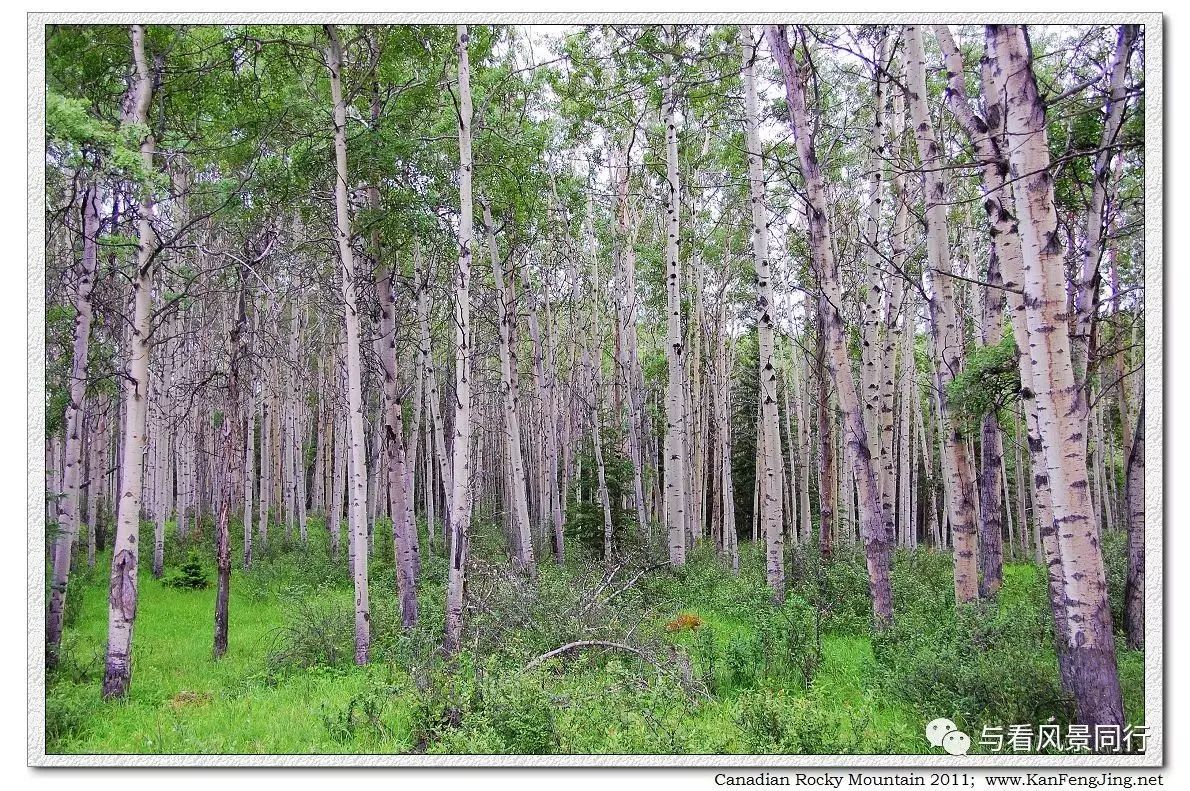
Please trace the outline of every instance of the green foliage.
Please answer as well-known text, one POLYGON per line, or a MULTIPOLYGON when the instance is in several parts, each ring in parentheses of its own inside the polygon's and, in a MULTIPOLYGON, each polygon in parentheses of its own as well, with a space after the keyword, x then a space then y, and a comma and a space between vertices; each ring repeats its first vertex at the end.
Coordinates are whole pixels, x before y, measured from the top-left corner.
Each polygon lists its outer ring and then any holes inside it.
POLYGON ((102 716, 102 708, 99 698, 89 686, 75 685, 56 688, 56 694, 46 696, 45 723, 45 737, 47 745, 59 744, 74 739, 85 738, 91 729, 95 718, 102 716))
POLYGON ((513 673, 503 679, 489 683, 482 697, 482 710, 502 748, 500 752, 518 754, 546 754, 552 752, 556 745, 554 726, 554 706, 539 680, 526 678, 513 673))
POLYGON ((1100 535, 1100 545, 1103 553, 1110 611, 1116 632, 1122 635, 1126 632, 1125 609, 1125 599, 1128 563, 1128 538, 1126 530, 1110 530, 1102 529, 1100 535))
POLYGON ((166 571, 162 579, 162 584, 169 587, 194 590, 207 588, 210 583, 200 553, 195 549, 191 549, 187 554, 186 558, 177 568, 166 571))
MULTIPOLYGON (((576 458, 579 472, 572 484, 566 503, 565 531, 567 538, 581 545, 592 555, 602 556, 605 526, 602 502, 599 493, 598 472, 592 442, 588 439, 583 444, 576 458)), ((624 505, 630 503, 633 486, 633 463, 622 450, 622 442, 612 427, 603 425, 601 440, 607 490, 612 513, 613 545, 622 546, 626 534, 636 528, 634 508, 624 505)))
POLYGON ((759 690, 746 693, 739 700, 738 722, 748 748, 748 752, 774 754, 834 755, 855 753, 863 742, 869 719, 873 716, 870 705, 850 709, 836 710, 816 704, 812 699, 798 695, 791 695, 782 690, 773 695, 767 691, 759 690))
POLYGON ((316 668, 341 668, 349 666, 354 660, 354 612, 349 604, 342 601, 319 599, 298 599, 287 608, 292 614, 274 636, 274 646, 267 659, 270 672, 316 668))
MULTIPOLYGON (((47 727, 51 752, 598 753, 926 753, 921 727, 934 716, 948 715, 963 727, 1068 718, 1068 703, 1058 694, 1042 570, 1010 563, 998 603, 954 611, 951 556, 929 550, 896 553, 892 577, 897 623, 888 635, 872 636, 863 552, 841 546, 828 564, 810 547, 789 547, 787 603, 774 609, 765 582, 762 548, 743 541, 738 577, 704 545, 696 546, 680 570, 636 561, 541 563, 536 581, 509 570, 496 525, 476 522, 478 554, 470 562, 464 651, 448 662, 440 653, 446 562, 424 542, 418 626, 402 630, 390 568, 379 549, 374 556, 371 662, 355 666, 352 594, 345 558, 330 560, 324 530, 312 518, 309 547, 274 540, 249 571, 233 568, 231 646, 223 660, 211 661, 210 623, 214 590, 172 589, 142 574, 137 630, 137 671, 129 700, 106 704, 99 696, 106 625, 107 575, 76 575, 69 594, 79 608, 66 631, 61 664, 47 679, 47 727), (594 638, 627 644, 641 653, 588 648, 525 668, 533 659, 570 642, 594 638), (679 616, 698 628, 666 631, 679 616)), ((1143 719, 1143 654, 1122 650, 1119 660, 1130 722, 1143 719)))
POLYGON ((1000 341, 994 345, 976 346, 968 352, 963 368, 947 386, 947 395, 956 419, 964 425, 966 431, 972 431, 984 414, 997 413, 1019 395, 1021 388, 1016 344, 1010 329, 1006 330, 1000 341))
POLYGON ((1070 721, 1073 703, 1061 691, 1053 648, 1052 624, 1040 569, 1032 566, 1006 566, 1005 583, 997 600, 954 608, 953 594, 945 595, 946 577, 938 564, 915 565, 914 573, 895 576, 896 625, 873 642, 887 692, 910 702, 926 719, 944 713, 969 732, 979 732, 984 724, 1043 722, 1052 717, 1061 722, 1070 721))

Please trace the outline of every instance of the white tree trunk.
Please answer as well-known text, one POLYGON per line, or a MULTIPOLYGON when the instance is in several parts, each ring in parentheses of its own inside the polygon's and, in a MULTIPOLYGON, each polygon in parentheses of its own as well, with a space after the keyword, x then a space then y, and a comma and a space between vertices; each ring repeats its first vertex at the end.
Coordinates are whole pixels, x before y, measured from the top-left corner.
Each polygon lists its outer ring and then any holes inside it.
POLYGON ((473 246, 473 215, 471 139, 472 105, 468 48, 470 36, 466 25, 458 25, 457 33, 459 97, 458 128, 460 153, 459 180, 460 185, 459 254, 455 280, 454 322, 456 327, 455 410, 451 485, 448 558, 448 583, 446 597, 446 615, 443 648, 448 657, 459 651, 462 629, 466 562, 471 513, 472 473, 471 444, 471 395, 472 361, 470 303, 470 287, 473 246))
POLYGON ((766 548, 766 576, 774 604, 780 604, 785 600, 784 539, 780 480, 782 475, 781 445, 778 410, 778 369, 776 365, 773 314, 776 309, 768 253, 768 223, 757 106, 757 94, 752 65, 755 56, 756 44, 750 25, 741 26, 743 42, 743 77, 745 93, 746 123, 745 134, 751 207, 753 256, 758 285, 757 302, 759 398, 761 402, 761 430, 764 436, 764 451, 762 459, 761 522, 766 548))
MULTIPOLYGON (((151 222, 156 203, 147 189, 139 210, 136 269, 132 285, 133 319, 130 328, 131 341, 123 397, 126 414, 120 494, 110 579, 108 633, 102 694, 106 698, 120 698, 127 694, 131 676, 133 631, 138 601, 137 574, 139 555, 139 530, 149 374, 149 338, 154 270, 154 256, 158 242, 151 222)), ((131 36, 136 73, 120 125, 144 128, 153 91, 153 79, 145 54, 143 25, 132 25, 131 36)), ((152 172, 155 141, 152 133, 146 133, 139 145, 144 169, 152 172)))
POLYGON ((955 300, 947 225, 947 197, 944 173, 945 158, 935 139, 926 101, 925 58, 920 26, 909 25, 905 27, 907 94, 919 158, 924 174, 927 261, 925 267, 933 293, 926 305, 930 321, 933 356, 936 362, 941 424, 944 480, 953 539, 955 596, 957 603, 970 602, 978 597, 977 534, 974 469, 958 426, 951 421, 946 388, 963 367, 963 351, 961 327, 955 300))
POLYGON ((828 210, 825 188, 808 121, 804 87, 782 26, 768 26, 769 41, 784 77, 792 127, 808 197, 807 213, 812 257, 823 291, 819 310, 825 310, 824 321, 825 340, 837 393, 845 418, 845 435, 853 474, 859 494, 861 533, 865 547, 874 617, 878 628, 884 628, 892 622, 892 603, 890 577, 891 510, 885 511, 881 503, 878 477, 847 352, 840 307, 843 303, 838 271, 827 226, 828 210))
POLYGON ((517 539, 516 556, 518 566, 532 577, 536 575, 533 543, 527 496, 527 480, 522 444, 520 417, 519 379, 515 349, 515 323, 517 312, 511 282, 506 283, 502 264, 499 258, 490 205, 485 201, 482 206, 496 295, 500 338, 499 346, 505 449, 509 462, 507 484, 511 498, 512 530, 517 539))
POLYGON ((75 268, 74 281, 71 285, 76 313, 74 322, 69 397, 65 418, 66 441, 64 450, 63 493, 58 512, 58 532, 53 545, 53 557, 46 626, 46 666, 55 667, 62 630, 68 581, 73 548, 77 539, 81 520, 80 484, 83 473, 83 443, 88 354, 93 313, 91 297, 98 268, 97 257, 99 222, 99 207, 96 187, 90 186, 84 191, 81 205, 83 245, 81 264, 75 268))
MULTIPOLYGON (((666 202, 666 235, 667 342, 668 380, 666 394, 665 479, 669 558, 674 567, 684 565, 686 557, 686 535, 688 500, 685 398, 683 390, 683 340, 681 316, 681 264, 679 256, 679 240, 681 196, 678 172, 678 155, 676 117, 675 77, 669 74, 665 79, 665 100, 664 113, 667 169, 666 202)), ((670 25, 670 36, 676 38, 676 28, 670 25)), ((670 68, 676 68, 671 57, 670 68)))
POLYGON ((360 665, 367 664, 370 645, 370 613, 368 583, 367 519, 366 515, 367 475, 361 375, 360 325, 355 284, 356 270, 351 241, 351 225, 347 189, 346 111, 341 84, 342 50, 335 27, 327 24, 326 31, 330 42, 326 52, 326 62, 330 72, 333 108, 335 170, 336 238, 341 262, 341 285, 345 308, 344 316, 348 402, 350 487, 348 497, 352 518, 353 574, 355 593, 355 662, 360 665))
POLYGON ((1063 572, 1067 619, 1067 648, 1072 659, 1073 680, 1079 723, 1123 726, 1124 717, 1097 522, 1091 510, 1085 452, 1085 412, 1078 407, 1080 402, 1063 315, 1067 309, 1063 249, 1059 240, 1043 104, 1033 75, 1028 37, 1022 26, 987 26, 988 55, 1005 88, 1005 130, 1009 141, 1010 175, 1016 179, 1014 194, 1023 252, 1023 292, 1028 335, 1027 348, 1032 360, 1040 434, 1049 476, 1053 520, 1063 572))

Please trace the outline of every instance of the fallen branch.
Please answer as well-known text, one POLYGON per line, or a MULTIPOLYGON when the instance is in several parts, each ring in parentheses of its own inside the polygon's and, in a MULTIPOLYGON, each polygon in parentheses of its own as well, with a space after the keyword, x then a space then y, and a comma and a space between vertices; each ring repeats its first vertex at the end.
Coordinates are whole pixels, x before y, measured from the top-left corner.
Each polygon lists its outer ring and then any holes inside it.
POLYGON ((608 648, 631 653, 652 664, 658 664, 648 657, 641 651, 625 644, 601 640, 583 640, 566 644, 539 656, 532 660, 523 668, 522 672, 528 671, 539 664, 554 657, 574 651, 592 647, 608 648))
POLYGON ((625 585, 608 596, 604 603, 605 605, 609 603, 614 599, 629 589, 642 577, 647 573, 665 566, 670 565, 670 561, 667 560, 660 563, 655 564, 640 571, 625 585))

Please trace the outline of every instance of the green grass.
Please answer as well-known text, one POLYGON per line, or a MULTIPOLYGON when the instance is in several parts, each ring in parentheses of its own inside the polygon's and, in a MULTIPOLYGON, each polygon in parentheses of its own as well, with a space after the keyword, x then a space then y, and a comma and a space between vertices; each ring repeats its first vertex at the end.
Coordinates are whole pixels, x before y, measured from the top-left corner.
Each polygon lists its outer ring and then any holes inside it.
MULTIPOLYGON (((430 650, 441 631, 442 563, 427 555, 421 594, 423 618, 415 634, 404 638, 395 626, 384 546, 377 545, 372 592, 375 620, 373 663, 363 669, 341 659, 304 668, 280 667, 270 658, 310 603, 349 615, 352 597, 345 569, 306 561, 295 551, 252 572, 233 571, 228 654, 217 662, 212 659, 214 588, 183 590, 168 587, 142 569, 130 695, 124 701, 102 702, 99 692, 106 631, 106 556, 100 556, 96 572, 73 579, 63 665, 47 680, 47 749, 54 753, 241 753, 562 752, 566 753, 931 752, 921 730, 929 716, 957 716, 982 700, 984 686, 974 684, 945 711, 930 713, 904 689, 922 681, 912 671, 934 648, 905 640, 879 644, 846 613, 864 608, 862 573, 831 574, 819 641, 815 635, 811 573, 791 586, 790 602, 777 618, 766 603, 760 558, 747 547, 742 577, 734 578, 705 553, 694 555, 689 567, 676 574, 664 570, 648 577, 594 625, 612 638, 640 620, 639 642, 664 660, 653 664, 627 654, 599 651, 575 654, 522 674, 526 660, 567 640, 565 618, 546 609, 510 632, 475 632, 479 651, 465 654, 456 668, 445 667, 430 650), (703 623, 696 629, 667 633, 664 625, 682 613, 696 615, 703 623), (691 683, 686 687, 674 671, 689 656, 691 683)), ((953 602, 933 601, 945 589, 948 558, 899 556, 894 573, 896 607, 907 623, 954 620, 953 602)), ((1009 564, 1000 600, 981 619, 1028 619, 1043 594, 1041 572, 1029 564, 1009 564)), ((542 565, 540 597, 560 599, 603 572, 596 564, 573 562, 563 569, 542 565)), ((1130 721, 1143 721, 1143 653, 1120 650, 1121 677, 1130 721)), ((1052 646, 1042 637, 1007 632, 1001 639, 1030 641, 1041 674, 1052 659, 1052 646)), ((949 704, 948 689, 934 690, 949 704)), ((509 618, 499 609, 493 623, 509 618)))

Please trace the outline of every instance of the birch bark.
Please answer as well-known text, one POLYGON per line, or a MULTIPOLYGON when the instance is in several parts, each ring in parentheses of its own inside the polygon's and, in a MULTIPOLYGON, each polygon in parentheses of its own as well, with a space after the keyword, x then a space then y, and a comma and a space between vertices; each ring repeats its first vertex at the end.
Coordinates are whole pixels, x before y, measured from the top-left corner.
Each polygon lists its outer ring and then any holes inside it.
POLYGON ((58 532, 55 538, 46 624, 46 666, 56 667, 62 630, 71 560, 81 521, 80 482, 83 472, 82 456, 89 346, 93 313, 91 298, 97 272, 97 237, 99 230, 99 207, 96 187, 90 186, 83 193, 81 206, 83 247, 81 263, 75 269, 72 286, 75 314, 68 402, 65 418, 66 439, 64 452, 63 493, 58 512, 58 532))
POLYGON ((824 313, 826 344, 834 381, 845 419, 845 435, 859 498, 862 536, 865 549, 876 628, 890 626, 893 616, 890 577, 891 510, 882 508, 877 473, 847 352, 840 309, 842 297, 838 271, 827 226, 828 210, 825 187, 807 117, 803 79, 796 66, 783 26, 768 26, 769 41, 784 77, 792 128, 808 198, 807 215, 812 259, 823 289, 819 307, 824 313))
POLYGON ((1123 710, 1097 522, 1091 510, 1085 452, 1085 419, 1079 407, 1079 394, 1071 358, 1070 341, 1063 316, 1066 309, 1064 254, 1058 231, 1043 104, 1033 74, 1027 33, 1023 27, 994 25, 986 28, 988 56, 1004 87, 1006 135, 1014 143, 1009 149, 1010 174, 1015 178, 1014 195, 1023 252, 1023 285, 1028 347, 1033 367, 1040 436, 1050 480, 1051 503, 1063 573, 1066 608, 1066 643, 1072 662, 1073 688, 1080 723, 1123 726, 1123 710))
POLYGON ((455 406, 453 453, 451 477, 449 558, 445 629, 443 648, 448 657, 459 651, 462 629, 465 573, 471 512, 472 474, 471 451, 471 379, 472 349, 471 344, 470 293, 473 235, 472 161, 471 144, 472 104, 468 47, 470 38, 466 25, 458 25, 457 32, 459 106, 458 111, 460 210, 458 231, 459 239, 459 254, 455 280, 454 324, 456 329, 455 406))
POLYGON ((353 576, 355 596, 355 662, 361 666, 368 663, 371 638, 368 580, 367 518, 366 514, 367 476, 361 373, 360 324, 355 283, 356 269, 351 242, 351 225, 347 189, 346 108, 342 93, 341 72, 343 54, 338 34, 333 25, 327 25, 325 29, 329 42, 326 52, 326 61, 331 80, 333 111, 335 170, 336 237, 341 267, 341 285, 344 304, 349 435, 348 439, 350 480, 348 499, 352 516, 353 576))
POLYGON ((756 54, 757 46, 750 25, 743 25, 741 29, 743 41, 743 77, 745 92, 746 129, 745 133, 751 208, 753 257, 758 286, 757 303, 759 397, 761 401, 761 427, 764 434, 764 451, 762 463, 763 485, 761 499, 761 520, 766 549, 766 575, 774 604, 781 604, 785 598, 784 539, 780 485, 782 469, 778 403, 778 370, 776 365, 773 314, 776 309, 768 253, 769 226, 764 192, 764 179, 757 107, 757 94, 752 64, 756 54))
POLYGON ((927 271, 932 293, 926 305, 930 321, 932 350, 935 361, 941 420, 943 473, 953 542, 955 595, 957 604, 973 601, 978 595, 976 496, 974 470, 958 425, 951 420, 946 388, 963 367, 963 347, 960 323, 955 298, 947 224, 947 196, 943 170, 946 164, 943 152, 936 141, 926 102, 925 57, 920 25, 905 25, 907 95, 923 176, 925 196, 927 271))
MULTIPOLYGON (((138 601, 137 574, 139 555, 138 533, 141 507, 143 466, 149 374, 149 339, 155 255, 158 241, 151 222, 156 207, 152 194, 147 188, 140 208, 137 226, 138 243, 135 274, 132 284, 133 319, 130 329, 131 339, 123 397, 126 413, 119 503, 110 578, 108 632, 102 693, 104 698, 123 698, 127 693, 131 677, 133 632, 138 601)), ((146 128, 148 108, 153 96, 153 78, 146 58, 143 25, 132 25, 131 36, 135 73, 121 119, 122 127, 146 128)), ((139 146, 143 167, 151 172, 156 148, 153 133, 145 131, 139 146)))

